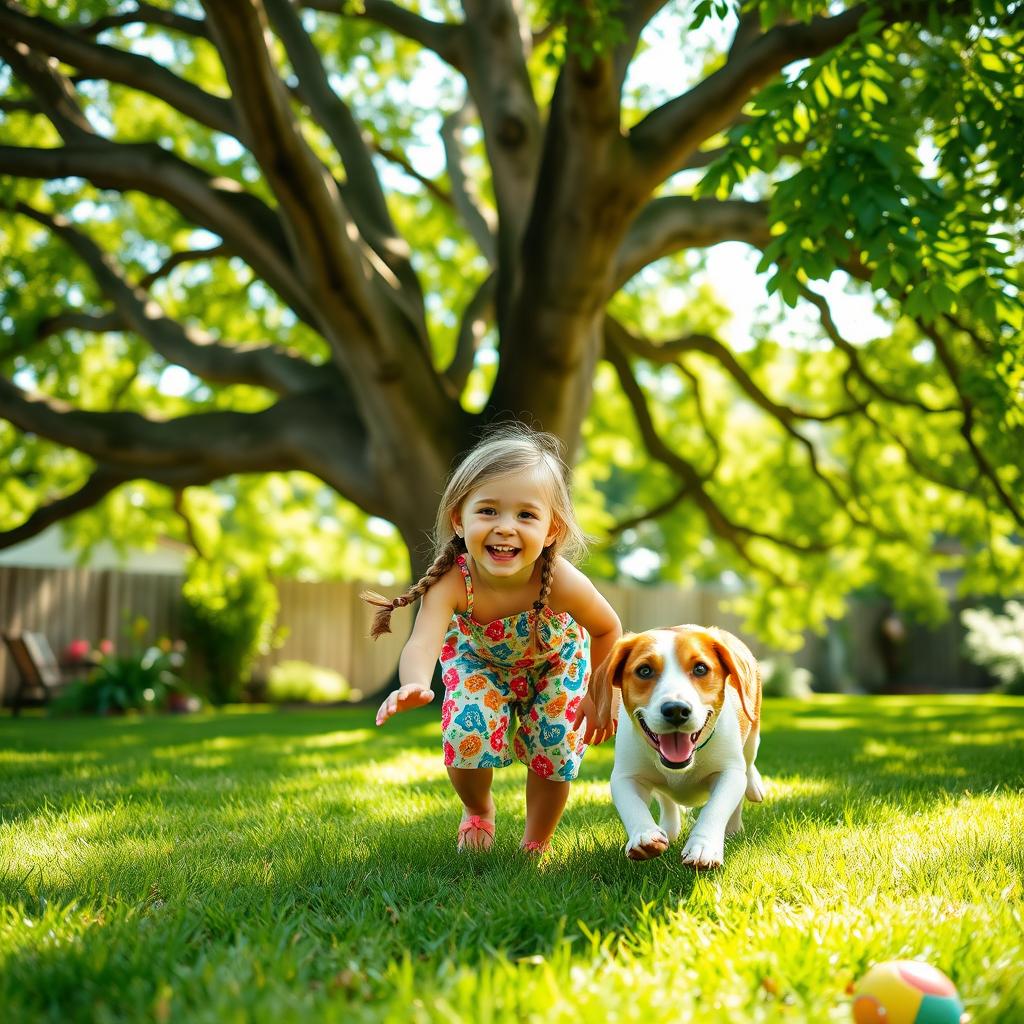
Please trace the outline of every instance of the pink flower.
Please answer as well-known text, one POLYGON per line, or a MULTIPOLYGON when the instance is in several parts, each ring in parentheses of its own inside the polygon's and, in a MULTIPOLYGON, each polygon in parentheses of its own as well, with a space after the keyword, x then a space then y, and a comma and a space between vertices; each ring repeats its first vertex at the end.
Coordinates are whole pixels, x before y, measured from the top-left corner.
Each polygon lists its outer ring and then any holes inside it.
POLYGON ((444 671, 442 678, 446 689, 455 689, 459 684, 459 677, 455 668, 449 668, 445 673, 444 671))
POLYGON ((493 750, 500 753, 504 745, 505 735, 508 724, 507 718, 494 732, 490 737, 490 745, 493 750))
POLYGON ((105 638, 99 642, 98 647, 99 651, 104 655, 111 655, 114 651, 114 643, 109 639, 105 638))
POLYGON ((496 620, 488 625, 485 631, 487 637, 493 640, 499 640, 505 637, 505 629, 503 624, 500 620, 496 620))
POLYGON ((445 700, 442 706, 442 728, 447 730, 454 712, 457 708, 456 702, 452 700, 445 700))
POLYGON ((571 723, 576 721, 577 710, 582 698, 578 696, 572 699, 568 704, 566 708, 565 715, 566 719, 571 723))
POLYGON ((91 646, 88 641, 81 639, 70 641, 65 651, 65 659, 70 662, 78 662, 84 660, 90 652, 91 646))
POLYGON ((453 765, 455 758, 455 750, 451 743, 445 741, 443 745, 444 757, 444 763, 447 767, 453 765))
POLYGON ((455 657, 456 651, 454 644, 448 642, 443 647, 440 656, 440 661, 448 661, 455 657))

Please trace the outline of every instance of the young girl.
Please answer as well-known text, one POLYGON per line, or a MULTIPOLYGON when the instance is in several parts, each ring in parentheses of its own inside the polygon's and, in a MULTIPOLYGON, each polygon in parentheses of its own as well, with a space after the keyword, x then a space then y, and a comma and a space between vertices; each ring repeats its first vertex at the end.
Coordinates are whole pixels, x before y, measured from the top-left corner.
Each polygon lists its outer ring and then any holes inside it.
POLYGON ((513 755, 527 766, 526 822, 521 849, 543 854, 560 818, 587 743, 601 742, 613 733, 611 691, 588 694, 588 681, 622 632, 619 619, 602 595, 568 559, 583 551, 585 540, 573 512, 568 483, 569 474, 555 437, 516 424, 499 426, 470 452, 452 475, 443 494, 435 525, 435 560, 421 580, 393 602, 367 591, 362 597, 379 608, 370 634, 375 637, 389 631, 391 611, 421 596, 421 607, 399 662, 400 687, 385 699, 376 717, 378 727, 394 714, 425 705, 434 698, 429 681, 440 657, 445 694, 441 711, 444 757, 449 777, 464 806, 457 849, 488 850, 494 837, 493 768, 511 765, 513 755))

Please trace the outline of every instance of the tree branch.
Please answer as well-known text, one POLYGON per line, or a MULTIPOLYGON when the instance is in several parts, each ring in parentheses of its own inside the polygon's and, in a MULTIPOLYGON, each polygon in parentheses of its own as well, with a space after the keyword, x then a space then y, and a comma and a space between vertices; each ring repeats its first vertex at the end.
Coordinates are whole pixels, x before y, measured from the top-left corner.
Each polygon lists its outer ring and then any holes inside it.
POLYGON ((882 386, 867 373, 856 347, 844 338, 837 328, 827 302, 823 297, 802 283, 799 287, 800 295, 818 310, 823 329, 833 344, 847 356, 851 370, 868 388, 873 394, 890 403, 915 408, 926 414, 946 414, 957 410, 953 407, 932 407, 917 399, 893 392, 882 386))
POLYGON ((616 339, 619 344, 648 361, 663 364, 674 364, 681 354, 699 352, 714 358, 731 377, 752 402, 775 419, 791 434, 795 421, 827 422, 862 412, 866 403, 861 401, 849 407, 826 413, 815 413, 790 407, 777 402, 765 394, 728 348, 719 340, 708 335, 695 333, 668 341, 653 342, 633 334, 620 324, 616 332, 616 339))
POLYGON ((621 340, 628 332, 610 317, 605 319, 605 357, 615 368, 624 392, 632 408, 646 448, 651 456, 671 469, 691 491, 697 504, 715 533, 728 543, 750 564, 767 573, 780 584, 784 583, 770 567, 760 564, 750 554, 745 541, 756 537, 802 554, 819 553, 829 550, 831 546, 823 543, 803 544, 757 530, 731 521, 708 494, 704 486, 708 479, 697 472, 694 466, 667 446, 657 433, 650 415, 643 392, 630 367, 621 340))
POLYGON ((387 0, 365 0, 361 3, 354 3, 349 0, 318 0, 318 2, 302 2, 301 7, 322 12, 352 17, 361 17, 375 22, 435 52, 440 58, 460 71, 464 58, 464 45, 461 25, 432 21, 387 0))
POLYGON ((433 195, 443 204, 454 209, 455 205, 453 196, 435 181, 418 171, 406 156, 392 147, 386 145, 378 139, 372 137, 368 143, 374 151, 385 159, 399 167, 409 176, 421 183, 427 191, 433 195))
POLYGON ((452 394, 456 396, 462 392, 489 324, 494 321, 495 275, 491 272, 480 286, 465 310, 460 324, 455 353, 443 374, 452 394))
POLYGON ((490 266, 494 267, 497 257, 495 234, 497 225, 482 205, 464 163, 464 154, 460 135, 472 105, 468 100, 459 110, 445 117, 442 123, 441 136, 445 153, 447 173, 452 186, 452 200, 456 210, 490 266))
POLYGON ((20 202, 15 204, 15 210, 40 224, 62 239, 87 265, 102 290, 113 303, 125 326, 145 339, 159 355, 210 382, 252 384, 284 394, 313 390, 323 386, 324 369, 310 364, 303 359, 266 345, 225 346, 203 332, 184 327, 167 316, 141 287, 131 287, 109 257, 90 238, 75 228, 67 218, 59 214, 46 214, 20 202))
POLYGON ((93 333, 121 332, 129 329, 125 319, 116 311, 99 314, 91 314, 71 310, 40 320, 36 327, 36 340, 41 341, 51 336, 61 334, 68 330, 76 330, 93 333))
POLYGON ((690 494, 691 489, 688 483, 682 483, 674 493, 661 502, 644 511, 613 524, 607 532, 610 537, 617 536, 630 529, 634 529, 667 513, 677 506, 690 494))
MULTIPOLYGON (((336 182, 309 147, 289 109, 288 95, 280 80, 268 48, 268 28, 260 0, 205 0, 207 15, 253 153, 280 204, 293 255, 313 296, 349 337, 386 345, 389 334, 380 306, 372 301, 366 265, 358 246, 359 232, 341 201, 336 182)), ((383 272, 397 285, 387 268, 378 265, 375 269, 383 272)))
POLYGON ((360 234, 390 271, 390 275, 401 287, 393 297, 403 306, 409 323, 419 332, 426 319, 421 286, 410 261, 408 245, 398 234, 389 212, 384 193, 364 137, 348 106, 331 87, 319 52, 306 32, 290 0, 263 0, 274 31, 284 44, 290 62, 299 84, 299 92, 314 118, 327 133, 345 168, 347 181, 337 188, 342 197, 342 206, 351 216, 360 234))
POLYGON ((0 172, 20 177, 51 179, 81 176, 100 188, 143 192, 169 202, 190 220, 218 234, 276 290, 300 318, 318 329, 322 328, 315 305, 291 260, 279 220, 272 210, 232 179, 211 176, 153 143, 131 144, 117 143, 97 139, 58 148, 35 148, 0 145, 0 172))
POLYGON ((230 255, 230 251, 227 246, 221 244, 205 249, 183 250, 172 253, 157 269, 140 279, 138 287, 144 290, 148 291, 156 281, 166 277, 178 267, 188 262, 201 261, 217 257, 230 255))
POLYGON ((520 264, 523 235, 537 185, 542 143, 541 119, 526 62, 533 37, 515 0, 462 0, 466 18, 463 30, 467 55, 462 68, 470 98, 480 118, 491 174, 497 214, 497 266, 499 273, 496 299, 500 319, 506 310, 518 284, 515 269, 520 264))
POLYGON ((654 343, 631 334, 620 324, 616 324, 614 331, 616 343, 648 360, 661 363, 677 363, 679 354, 696 351, 711 356, 725 369, 745 394, 760 408, 780 424, 783 430, 806 451, 810 471, 826 488, 837 506, 844 508, 852 521, 891 539, 898 537, 886 528, 872 523, 869 511, 861 509, 862 499, 849 477, 850 494, 841 493, 836 483, 822 468, 813 442, 796 429, 796 421, 825 422, 862 413, 868 403, 861 401, 847 408, 824 414, 796 410, 776 402, 761 390, 731 352, 719 341, 706 335, 694 334, 669 342, 654 343))
POLYGON ((624 39, 615 49, 613 57, 614 79, 616 91, 620 93, 636 50, 642 32, 654 17, 666 4, 668 0, 629 0, 620 4, 615 14, 620 17, 624 31, 624 39))
POLYGON ((18 80, 32 90, 38 110, 48 118, 64 140, 70 142, 79 142, 93 137, 93 130, 79 104, 77 95, 69 80, 54 67, 53 63, 32 50, 23 42, 9 43, 4 39, 0 39, 0 58, 7 63, 18 80))
POLYGON ((193 37, 210 39, 208 28, 202 19, 197 19, 146 3, 139 0, 135 8, 118 14, 104 16, 82 25, 77 30, 78 34, 85 36, 93 36, 110 29, 138 23, 158 25, 193 37))
POLYGON ((962 413, 961 434, 982 477, 988 481, 1001 503, 1009 512, 1019 528, 1024 527, 1024 515, 1014 499, 1004 486, 996 471, 974 438, 975 413, 974 404, 968 394, 964 391, 960 377, 960 371, 946 341, 936 328, 916 318, 919 329, 931 340, 942 363, 958 395, 962 413))
POLYGON ((170 72, 150 58, 91 41, 44 18, 31 16, 18 9, 12 0, 0 0, 0 32, 13 39, 17 39, 85 72, 138 89, 164 101, 183 114, 218 131, 238 137, 238 127, 230 102, 210 94, 170 72))
POLYGON ((378 177, 360 130, 347 105, 331 87, 320 54, 306 32, 290 0, 263 0, 273 30, 284 45, 292 68, 298 79, 300 91, 313 116, 331 140, 345 168, 349 186, 359 200, 351 208, 354 216, 360 208, 376 234, 393 235, 395 231, 378 177))
POLYGON ((685 196, 668 196, 652 200, 636 216, 622 240, 617 254, 614 276, 616 290, 641 269, 660 258, 683 249, 708 247, 723 241, 741 241, 763 249, 771 239, 767 203, 738 200, 695 199, 685 196))
POLYGON ((96 504, 109 493, 129 478, 102 464, 90 476, 84 485, 74 492, 37 508, 24 523, 12 529, 0 532, 0 549, 11 547, 39 534, 50 526, 96 504))
POLYGON ((870 8, 864 3, 831 17, 816 16, 808 23, 794 23, 778 26, 733 48, 725 65, 684 94, 671 100, 645 117, 631 132, 630 139, 647 184, 652 187, 666 178, 705 140, 728 125, 741 111, 751 94, 791 62, 816 56, 837 45, 853 33, 870 8))

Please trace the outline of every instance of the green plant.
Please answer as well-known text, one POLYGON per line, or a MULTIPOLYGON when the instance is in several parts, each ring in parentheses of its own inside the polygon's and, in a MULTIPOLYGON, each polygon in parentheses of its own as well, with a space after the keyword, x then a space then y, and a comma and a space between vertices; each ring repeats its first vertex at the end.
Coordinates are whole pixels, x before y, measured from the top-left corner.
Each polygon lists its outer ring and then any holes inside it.
POLYGON ((254 660, 280 642, 282 633, 273 629, 279 606, 275 587, 263 571, 215 560, 195 559, 191 565, 183 590, 183 608, 182 627, 191 648, 203 664, 205 689, 215 705, 239 700, 244 686, 250 680, 254 660))
POLYGON ((965 646, 967 659, 987 670, 1000 681, 1000 688, 1003 692, 1024 696, 1024 602, 1008 600, 1001 614, 986 608, 965 609, 961 613, 961 621, 966 628, 965 646))
POLYGON ((266 699, 272 703, 296 702, 301 701, 324 703, 358 699, 362 695, 359 691, 353 690, 343 676, 334 670, 297 660, 282 661, 271 668, 266 689, 266 699))
POLYGON ((762 685, 764 697, 781 697, 803 699, 810 699, 813 695, 812 686, 813 676, 809 670, 795 665, 791 657, 783 655, 773 659, 762 659, 760 663, 762 672, 762 685))
POLYGON ((175 671, 181 664, 181 653, 152 646, 138 653, 120 655, 112 654, 102 657, 85 678, 73 682, 51 704, 53 714, 84 713, 108 714, 132 710, 156 709, 164 706, 172 693, 181 691, 182 683, 175 671))

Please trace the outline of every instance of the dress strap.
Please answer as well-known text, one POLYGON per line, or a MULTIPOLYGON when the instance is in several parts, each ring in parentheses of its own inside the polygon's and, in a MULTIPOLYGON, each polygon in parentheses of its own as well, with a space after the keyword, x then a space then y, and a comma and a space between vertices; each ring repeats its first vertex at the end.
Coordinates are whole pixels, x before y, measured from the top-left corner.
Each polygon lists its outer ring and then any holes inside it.
POLYGON ((456 562, 464 577, 466 587, 467 601, 467 612, 471 617, 473 613, 474 596, 472 579, 468 568, 467 557, 465 553, 458 554, 456 562))

